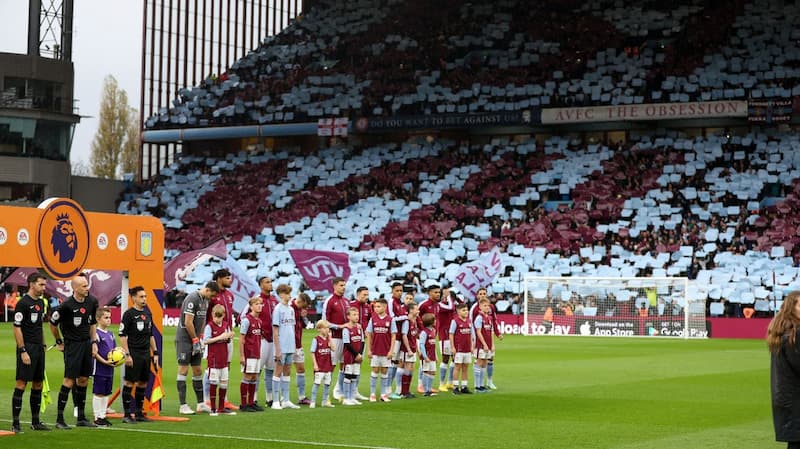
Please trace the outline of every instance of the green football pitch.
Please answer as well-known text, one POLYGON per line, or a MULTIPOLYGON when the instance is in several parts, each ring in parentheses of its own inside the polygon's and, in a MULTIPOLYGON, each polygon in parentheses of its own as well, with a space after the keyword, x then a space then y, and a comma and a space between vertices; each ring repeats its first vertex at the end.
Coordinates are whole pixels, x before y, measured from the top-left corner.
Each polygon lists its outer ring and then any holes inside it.
MULTIPOLYGON (((442 393, 438 396, 346 407, 272 411, 213 417, 199 414, 186 422, 158 422, 128 425, 114 419, 112 428, 43 432, 27 431, 29 418, 28 391, 23 399, 23 435, 0 437, 0 447, 161 448, 379 448, 727 448, 785 448, 774 440, 769 402, 769 357, 762 340, 709 340, 691 341, 643 338, 631 339, 581 337, 533 337, 509 336, 498 344, 494 381, 500 389, 488 394, 463 396, 442 393)), ((0 323, 0 427, 9 430, 15 361, 13 336, 10 323, 0 323)), ((170 327, 165 336, 164 386, 167 394, 162 414, 177 416, 173 331, 170 327)), ((48 352, 47 369, 54 399, 43 417, 49 425, 55 421, 55 399, 64 367, 60 352, 48 352)), ((238 404, 240 372, 234 369, 229 399, 238 404)), ((361 375, 360 391, 368 394, 369 377, 361 375)), ((305 348, 313 333, 306 330, 305 348)), ((67 423, 76 421, 69 412, 67 423)), ((122 408, 119 399, 112 407, 122 408)), ((52 336, 46 333, 47 342, 52 343, 52 336)))

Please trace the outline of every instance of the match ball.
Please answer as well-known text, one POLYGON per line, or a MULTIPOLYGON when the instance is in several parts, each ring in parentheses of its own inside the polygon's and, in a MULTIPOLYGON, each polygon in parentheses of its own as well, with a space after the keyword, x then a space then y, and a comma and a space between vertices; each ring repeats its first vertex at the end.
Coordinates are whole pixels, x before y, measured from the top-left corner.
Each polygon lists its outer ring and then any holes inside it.
POLYGON ((125 360, 125 353, 121 347, 116 347, 110 351, 107 355, 107 359, 111 364, 115 366, 119 366, 123 364, 125 360))

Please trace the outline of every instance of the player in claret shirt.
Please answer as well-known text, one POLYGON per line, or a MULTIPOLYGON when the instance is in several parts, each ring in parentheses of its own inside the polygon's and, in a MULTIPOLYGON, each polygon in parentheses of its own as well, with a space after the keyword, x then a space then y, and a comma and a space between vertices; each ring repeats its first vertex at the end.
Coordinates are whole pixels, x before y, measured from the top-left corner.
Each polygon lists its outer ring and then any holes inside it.
POLYGON ((455 383, 453 389, 453 394, 466 394, 471 393, 467 387, 468 379, 468 371, 474 345, 474 334, 473 327, 469 319, 469 309, 466 303, 462 303, 456 306, 457 315, 451 323, 449 332, 450 336, 451 347, 455 353, 454 357, 455 367, 455 383))
POLYGON ((364 345, 364 334, 359 322, 359 313, 358 309, 352 307, 347 310, 348 325, 343 328, 343 336, 342 340, 344 347, 343 353, 344 367, 343 393, 344 395, 343 405, 350 406, 363 404, 356 398, 364 345))
POLYGON ((333 363, 339 365, 339 373, 333 394, 334 399, 339 400, 343 398, 341 392, 343 385, 343 359, 342 330, 347 322, 347 310, 349 307, 349 302, 344 296, 346 286, 346 282, 343 278, 337 277, 332 280, 333 294, 324 302, 322 319, 326 320, 329 324, 331 330, 332 340, 334 346, 333 363))
POLYGON ((401 389, 401 397, 405 399, 410 399, 415 397, 409 390, 413 375, 414 365, 417 360, 417 343, 420 330, 420 326, 418 322, 418 317, 419 309, 416 303, 411 303, 406 305, 408 311, 407 320, 403 322, 401 332, 403 341, 400 358, 402 366, 401 389))
POLYGON ((333 370, 332 355, 332 342, 328 323, 324 320, 319 320, 315 325, 318 334, 312 341, 310 350, 312 354, 314 370, 314 383, 312 390, 310 404, 310 408, 315 408, 317 392, 320 384, 324 384, 321 407, 335 407, 331 403, 328 397, 331 380, 331 375, 333 370))
POLYGON ((476 363, 474 366, 474 373, 475 391, 479 393, 490 391, 485 384, 485 380, 488 360, 493 356, 494 347, 492 337, 493 324, 491 318, 488 313, 489 309, 489 300, 484 298, 479 301, 480 312, 474 320, 474 330, 476 337, 476 363))
POLYGON ((240 324, 240 342, 239 349, 241 369, 243 374, 240 386, 241 402, 239 409, 243 412, 263 411, 264 409, 255 403, 257 392, 256 386, 260 371, 261 346, 263 342, 260 316, 264 305, 261 297, 254 297, 249 299, 249 313, 242 317, 240 324))
POLYGON ((428 313, 422 316, 423 328, 419 337, 419 343, 420 365, 423 377, 422 382, 424 396, 435 396, 437 392, 433 391, 432 387, 436 368, 436 343, 435 345, 436 330, 434 326, 435 322, 435 317, 433 313, 428 313))
POLYGON ((393 344, 397 330, 396 324, 386 310, 388 305, 386 299, 380 298, 373 303, 374 311, 366 328, 367 344, 367 355, 370 360, 371 371, 369 402, 376 402, 376 386, 378 377, 381 377, 381 390, 380 401, 385 402, 390 402, 389 395, 391 388, 391 380, 388 373, 391 363, 393 344))
POLYGON ((233 338, 233 332, 227 328, 224 321, 226 312, 224 306, 217 304, 211 310, 212 320, 206 324, 203 335, 202 344, 206 346, 207 372, 210 384, 210 416, 217 416, 221 414, 237 414, 232 411, 226 411, 224 405, 225 392, 227 392, 229 376, 228 357, 228 342, 233 338))

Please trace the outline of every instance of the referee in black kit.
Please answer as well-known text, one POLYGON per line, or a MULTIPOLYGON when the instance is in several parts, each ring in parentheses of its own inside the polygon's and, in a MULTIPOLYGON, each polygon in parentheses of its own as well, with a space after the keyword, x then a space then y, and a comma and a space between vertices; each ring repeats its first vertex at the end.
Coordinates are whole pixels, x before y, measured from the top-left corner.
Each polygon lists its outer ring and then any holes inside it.
POLYGON ((141 286, 136 286, 128 290, 133 306, 123 314, 119 328, 120 343, 125 353, 125 371, 122 392, 124 423, 132 424, 151 421, 144 413, 143 406, 147 384, 150 374, 151 362, 157 367, 159 355, 152 331, 153 327, 153 321, 151 313, 146 307, 147 297, 146 290, 141 286), (135 384, 135 398, 130 394, 135 384))
POLYGON ((51 313, 50 324, 51 330, 55 338, 58 350, 64 352, 64 378, 58 397, 56 428, 67 430, 71 427, 64 421, 64 412, 70 391, 72 391, 73 401, 78 410, 77 427, 97 427, 92 421, 86 419, 85 412, 85 407, 88 378, 92 372, 92 361, 97 350, 96 321, 97 302, 89 293, 88 281, 85 276, 79 275, 72 279, 71 284, 74 294, 51 313))
POLYGON ((41 431, 47 431, 51 429, 40 421, 40 410, 45 367, 45 349, 42 326, 46 313, 46 305, 40 297, 44 292, 46 283, 45 277, 38 273, 33 273, 28 276, 28 291, 17 304, 14 311, 13 332, 16 344, 16 381, 12 399, 12 414, 13 418, 11 430, 15 433, 22 433, 19 418, 22 407, 22 398, 28 382, 32 383, 31 388, 30 403, 32 420, 31 429, 41 431))

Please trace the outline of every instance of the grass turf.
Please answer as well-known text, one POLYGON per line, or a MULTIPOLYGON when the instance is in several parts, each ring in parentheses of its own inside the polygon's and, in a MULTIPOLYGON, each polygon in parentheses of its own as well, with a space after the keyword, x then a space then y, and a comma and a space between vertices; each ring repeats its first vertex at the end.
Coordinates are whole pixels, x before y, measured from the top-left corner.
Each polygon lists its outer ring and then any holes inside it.
MULTIPOLYGON (((500 389, 485 395, 455 396, 448 393, 436 397, 345 407, 274 411, 214 417, 200 414, 183 423, 166 422, 126 425, 115 419, 111 429, 74 429, 70 431, 34 432, 23 422, 24 434, 0 438, 1 447, 171 448, 223 446, 227 448, 299 448, 346 447, 433 448, 773 448, 786 447, 774 441, 769 403, 769 358, 763 340, 707 340, 691 341, 643 338, 547 337, 508 336, 499 346, 494 380, 500 389)), ((0 428, 9 430, 15 363, 14 342, 10 323, 0 323, 0 428)), ((175 328, 165 329, 163 381, 167 395, 163 403, 163 415, 177 415, 173 337, 175 328)), ((63 370, 62 355, 53 349, 46 358, 53 400, 42 420, 49 424, 55 422, 55 401, 63 370)), ((238 405, 240 372, 233 369, 229 399, 238 405)), ((30 420, 27 390, 24 398, 22 420, 30 420)), ((369 375, 362 374, 360 392, 369 392, 369 375)), ((304 347, 308 348, 313 331, 306 331, 304 347)), ((313 376, 307 375, 307 390, 310 394, 313 376)), ((86 414, 91 415, 91 401, 89 397, 86 414)), ((119 411, 122 402, 118 400, 112 406, 119 411)), ((193 393, 189 391, 189 403, 194 404, 193 393)), ((75 423, 70 412, 66 422, 75 423)), ((46 328, 46 341, 53 340, 46 328)), ((292 398, 297 395, 292 381, 292 398)), ((366 363, 361 373, 369 373, 366 363)))

